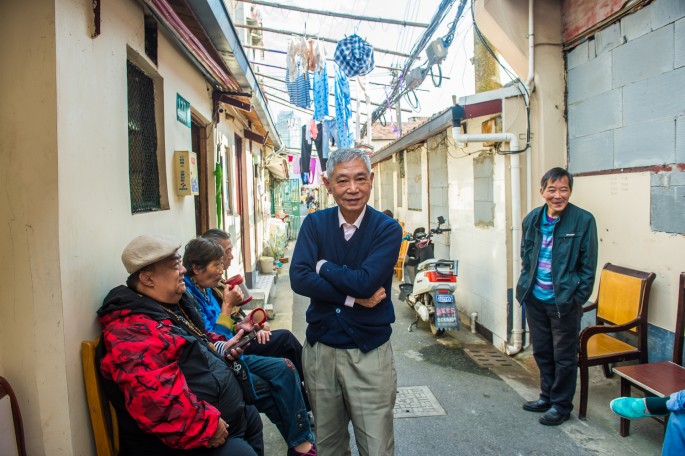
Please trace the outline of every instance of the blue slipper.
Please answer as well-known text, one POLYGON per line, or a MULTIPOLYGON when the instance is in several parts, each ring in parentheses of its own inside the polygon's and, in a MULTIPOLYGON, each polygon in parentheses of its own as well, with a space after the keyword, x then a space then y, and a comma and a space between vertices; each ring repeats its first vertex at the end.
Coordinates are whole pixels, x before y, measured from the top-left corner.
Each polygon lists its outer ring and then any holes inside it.
POLYGON ((617 398, 611 401, 610 407, 613 412, 622 417, 629 419, 637 419, 641 418, 659 416, 648 413, 645 406, 645 402, 643 398, 621 397, 622 398, 617 398))

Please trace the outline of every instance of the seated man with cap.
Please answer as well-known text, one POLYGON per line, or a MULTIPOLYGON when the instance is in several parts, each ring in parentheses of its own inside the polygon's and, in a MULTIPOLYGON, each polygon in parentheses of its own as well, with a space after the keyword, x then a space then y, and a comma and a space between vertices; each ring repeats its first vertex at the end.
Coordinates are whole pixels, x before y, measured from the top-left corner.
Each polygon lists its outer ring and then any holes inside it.
POLYGON ((255 407, 245 403, 243 391, 235 370, 242 349, 232 349, 243 334, 243 330, 230 339, 205 331, 202 320, 190 298, 185 293, 184 270, 178 250, 182 244, 172 237, 142 235, 130 242, 122 254, 122 260, 129 274, 125 286, 118 286, 110 291, 98 313, 103 332, 97 355, 105 393, 116 410, 120 436, 121 455, 174 455, 251 456, 264 454, 261 419, 255 407))

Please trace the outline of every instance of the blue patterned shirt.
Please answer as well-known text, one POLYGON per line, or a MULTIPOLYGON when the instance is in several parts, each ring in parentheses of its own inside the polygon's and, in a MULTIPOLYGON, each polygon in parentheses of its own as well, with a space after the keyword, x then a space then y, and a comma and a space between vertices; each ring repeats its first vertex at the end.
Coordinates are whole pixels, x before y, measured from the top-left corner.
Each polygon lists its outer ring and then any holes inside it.
POLYGON ((338 138, 338 149, 352 147, 354 140, 354 136, 350 128, 349 123, 351 116, 351 110, 350 105, 351 101, 349 81, 347 77, 340 67, 336 65, 335 92, 336 121, 338 138))
POLYGON ((324 60, 322 71, 314 71, 313 76, 313 87, 314 109, 313 119, 320 122, 324 117, 329 115, 328 96, 329 91, 327 71, 327 66, 324 60))
POLYGON ((547 304, 555 304, 555 298, 553 286, 552 269, 551 271, 554 226, 559 219, 550 217, 545 211, 545 215, 541 220, 540 228, 542 233, 542 241, 541 248, 539 253, 535 284, 532 291, 535 298, 547 304))

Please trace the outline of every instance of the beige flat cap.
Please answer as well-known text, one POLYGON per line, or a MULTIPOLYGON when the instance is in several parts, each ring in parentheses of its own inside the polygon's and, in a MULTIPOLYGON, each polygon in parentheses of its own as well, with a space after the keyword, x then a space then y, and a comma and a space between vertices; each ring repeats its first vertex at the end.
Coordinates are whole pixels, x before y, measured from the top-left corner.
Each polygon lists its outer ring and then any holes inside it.
POLYGON ((172 236, 166 235, 141 235, 132 240, 126 247, 123 252, 121 258, 124 265, 128 273, 131 274, 149 265, 174 255, 180 247, 182 243, 172 236))

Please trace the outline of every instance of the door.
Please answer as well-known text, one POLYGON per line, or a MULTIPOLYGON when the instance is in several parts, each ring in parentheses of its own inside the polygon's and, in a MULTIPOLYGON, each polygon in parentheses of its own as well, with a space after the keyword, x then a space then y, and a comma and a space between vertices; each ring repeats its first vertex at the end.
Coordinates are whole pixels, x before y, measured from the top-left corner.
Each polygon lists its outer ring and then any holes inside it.
POLYGON ((193 117, 191 125, 191 143, 192 151, 197 153, 199 191, 199 195, 194 196, 195 210, 196 234, 200 235, 206 231, 209 227, 209 209, 208 186, 208 180, 211 176, 207 171, 207 129, 193 117))

